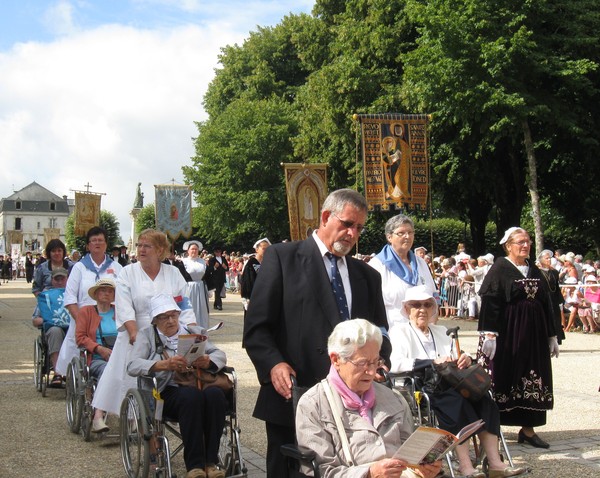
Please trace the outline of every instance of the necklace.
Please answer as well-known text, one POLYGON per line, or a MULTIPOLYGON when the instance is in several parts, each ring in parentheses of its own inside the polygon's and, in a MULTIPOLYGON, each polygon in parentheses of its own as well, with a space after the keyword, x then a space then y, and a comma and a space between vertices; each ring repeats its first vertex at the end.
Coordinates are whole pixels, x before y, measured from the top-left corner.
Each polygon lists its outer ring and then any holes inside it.
POLYGON ((541 269, 542 274, 546 281, 548 285, 549 290, 554 293, 556 290, 557 284, 555 280, 550 280, 551 278, 553 279, 553 276, 551 275, 549 270, 541 269))

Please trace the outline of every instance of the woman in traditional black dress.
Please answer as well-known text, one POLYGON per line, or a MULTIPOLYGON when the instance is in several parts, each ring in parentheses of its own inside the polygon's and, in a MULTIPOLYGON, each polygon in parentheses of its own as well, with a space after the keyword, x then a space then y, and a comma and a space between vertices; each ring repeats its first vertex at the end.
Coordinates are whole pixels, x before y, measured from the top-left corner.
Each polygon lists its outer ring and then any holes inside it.
POLYGON ((480 360, 490 368, 494 384, 494 396, 500 410, 500 418, 503 425, 521 426, 518 436, 519 444, 525 441, 536 447, 548 448, 549 444, 536 435, 534 428, 546 424, 546 412, 553 408, 553 394, 551 356, 558 356, 558 345, 549 290, 541 271, 529 258, 531 243, 530 235, 524 229, 513 227, 506 231, 500 243, 508 255, 496 261, 486 276, 479 292, 482 302, 478 329, 481 333, 480 348, 480 360))

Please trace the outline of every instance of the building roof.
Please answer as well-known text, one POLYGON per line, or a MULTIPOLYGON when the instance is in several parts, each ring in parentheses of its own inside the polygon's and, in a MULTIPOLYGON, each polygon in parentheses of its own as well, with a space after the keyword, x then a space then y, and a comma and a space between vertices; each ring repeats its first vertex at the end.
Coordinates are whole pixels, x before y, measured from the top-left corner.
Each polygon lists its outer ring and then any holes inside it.
POLYGON ((24 212, 62 214, 69 214, 69 207, 66 198, 58 196, 34 181, 27 186, 7 197, 0 200, 0 212, 24 212), (19 210, 17 208, 17 201, 21 202, 19 210), (54 209, 49 208, 51 203, 54 203, 54 209))

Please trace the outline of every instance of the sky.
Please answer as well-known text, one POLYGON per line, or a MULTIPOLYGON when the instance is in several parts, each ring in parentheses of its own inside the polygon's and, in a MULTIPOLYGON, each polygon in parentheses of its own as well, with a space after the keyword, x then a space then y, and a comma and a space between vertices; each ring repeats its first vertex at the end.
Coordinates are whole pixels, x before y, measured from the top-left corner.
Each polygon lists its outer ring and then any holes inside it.
POLYGON ((145 205, 154 203, 154 184, 183 184, 182 166, 191 164, 197 132, 195 122, 208 119, 202 105, 203 97, 218 65, 218 54, 225 45, 241 44, 257 26, 275 26, 289 13, 310 13, 314 0, 101 0, 1 0, 0 8, 0 197, 7 197, 34 181, 60 196, 74 197, 74 191, 84 191, 88 183, 92 192, 104 193, 101 208, 115 214, 120 224, 121 236, 126 243, 132 233, 129 212, 133 206, 137 186, 140 182, 145 205))

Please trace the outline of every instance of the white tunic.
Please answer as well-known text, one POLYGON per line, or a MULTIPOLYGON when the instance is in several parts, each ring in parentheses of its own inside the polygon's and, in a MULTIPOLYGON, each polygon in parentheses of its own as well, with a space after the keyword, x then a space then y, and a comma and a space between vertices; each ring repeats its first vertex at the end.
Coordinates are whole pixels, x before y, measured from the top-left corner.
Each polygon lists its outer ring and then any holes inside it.
MULTIPOLYGON (((129 344, 129 335, 123 324, 131 320, 136 321, 138 331, 151 325, 150 308, 150 299, 154 296, 160 294, 169 294, 175 296, 187 297, 187 283, 177 268, 163 263, 159 273, 153 281, 142 269, 140 262, 126 266, 117 279, 116 298, 116 323, 119 331, 112 354, 97 386, 92 405, 96 408, 115 414, 119 414, 121 403, 129 388, 137 388, 137 379, 126 374, 126 369, 133 346, 129 344)), ((192 309, 182 310, 179 321, 184 325, 197 322, 192 309)))
MULTIPOLYGON (((413 286, 403 280, 387 268, 377 257, 374 257, 367 263, 379 272, 382 278, 382 293, 390 330, 396 324, 409 322, 400 313, 403 301, 407 290, 413 286)), ((428 292, 437 297, 437 290, 433 278, 426 262, 421 258, 416 256, 419 277, 417 285, 425 285, 428 292)))
POLYGON ((188 296, 197 319, 197 324, 205 329, 208 328, 209 322, 208 290, 204 281, 202 280, 205 274, 206 268, 206 264, 204 260, 199 258, 198 259, 184 258, 182 261, 187 271, 190 275, 194 282, 187 282, 188 292, 188 296))
MULTIPOLYGON (((100 279, 111 279, 115 281, 123 268, 118 262, 112 261, 112 263, 108 268, 98 275, 87 268, 80 262, 75 263, 70 272, 66 286, 64 298, 64 306, 76 304, 80 308, 87 305, 94 305, 97 303, 88 295, 88 290, 100 279)), ((66 375, 68 365, 74 357, 79 356, 79 351, 75 339, 75 333, 76 325, 75 320, 71 319, 68 330, 60 350, 56 365, 56 373, 62 375, 66 375)))

